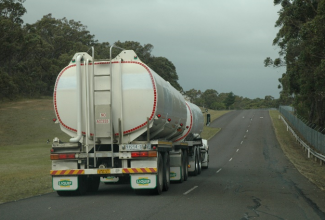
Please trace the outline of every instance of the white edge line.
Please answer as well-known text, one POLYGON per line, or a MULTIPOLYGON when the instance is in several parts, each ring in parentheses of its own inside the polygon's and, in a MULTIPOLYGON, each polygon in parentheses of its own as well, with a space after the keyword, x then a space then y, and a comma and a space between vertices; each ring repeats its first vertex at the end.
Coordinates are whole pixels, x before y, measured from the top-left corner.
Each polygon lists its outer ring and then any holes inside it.
POLYGON ((194 186, 193 188, 182 194, 185 195, 189 193, 198 187, 199 186, 194 186))
POLYGON ((221 168, 215 173, 219 173, 222 169, 221 168))

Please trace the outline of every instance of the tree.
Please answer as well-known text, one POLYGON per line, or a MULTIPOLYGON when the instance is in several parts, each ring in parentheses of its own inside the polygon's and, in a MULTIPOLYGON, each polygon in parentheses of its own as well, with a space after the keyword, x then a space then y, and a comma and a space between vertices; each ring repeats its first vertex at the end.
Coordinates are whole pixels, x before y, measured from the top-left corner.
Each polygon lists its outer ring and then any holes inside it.
POLYGON ((204 107, 208 108, 212 108, 212 104, 216 102, 217 102, 218 94, 219 93, 215 90, 213 89, 207 89, 206 91, 202 93, 201 97, 204 102, 204 107))
POLYGON ((224 101, 224 103, 227 109, 231 107, 230 106, 234 104, 235 100, 235 94, 234 96, 233 92, 230 92, 227 97, 224 101))
POLYGON ((280 28, 272 44, 280 46, 279 58, 273 60, 269 57, 263 62, 267 66, 286 66, 286 71, 279 80, 281 84, 279 87, 283 90, 280 94, 280 102, 287 102, 292 100, 295 107, 299 114, 305 114, 304 117, 309 118, 309 122, 315 122, 322 127, 325 125, 325 90, 324 86, 325 80, 325 49, 325 29, 324 25, 325 21, 325 0, 316 1, 296 0, 274 0, 275 5, 281 4, 282 8, 279 12, 279 17, 275 25, 280 28))
POLYGON ((190 100, 190 102, 195 103, 197 100, 201 95, 202 94, 200 90, 197 90, 193 88, 194 89, 191 89, 187 91, 184 92, 184 95, 188 97, 190 100))
POLYGON ((11 99, 18 94, 18 90, 17 86, 11 77, 14 73, 14 67, 16 67, 21 59, 22 43, 24 41, 23 36, 23 32, 22 28, 23 20, 20 18, 26 13, 26 9, 22 6, 23 0, 14 1, 16 0, 1 0, 0 3, 0 49, 1 47, 0 60, 1 60, 0 64, 1 86, 0 97, 6 97, 11 99))
MULTIPOLYGON (((166 58, 164 57, 156 57, 151 55, 151 52, 153 48, 153 45, 149 44, 145 44, 142 46, 139 42, 131 41, 127 41, 123 42, 117 41, 114 45, 118 46, 118 47, 130 50, 134 50, 138 57, 159 75, 165 80, 169 82, 173 87, 180 91, 183 91, 182 87, 179 85, 178 80, 178 76, 176 70, 176 68, 173 63, 166 58)), ((120 49, 114 49, 113 47, 113 53, 112 57, 114 57, 120 53, 120 49)))

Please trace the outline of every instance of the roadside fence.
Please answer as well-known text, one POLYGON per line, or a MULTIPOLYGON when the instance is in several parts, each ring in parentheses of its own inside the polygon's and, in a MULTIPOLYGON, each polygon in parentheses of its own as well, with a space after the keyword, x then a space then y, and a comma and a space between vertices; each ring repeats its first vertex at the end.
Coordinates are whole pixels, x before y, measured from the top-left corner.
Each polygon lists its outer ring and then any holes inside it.
POLYGON ((279 111, 290 123, 304 138, 312 147, 311 147, 300 138, 281 115, 279 116, 284 123, 285 123, 287 127, 287 131, 289 131, 290 130, 293 135, 300 144, 308 153, 308 159, 312 156, 319 159, 321 164, 325 161, 325 135, 309 127, 302 121, 294 115, 291 113, 292 109, 290 106, 280 106, 279 111))

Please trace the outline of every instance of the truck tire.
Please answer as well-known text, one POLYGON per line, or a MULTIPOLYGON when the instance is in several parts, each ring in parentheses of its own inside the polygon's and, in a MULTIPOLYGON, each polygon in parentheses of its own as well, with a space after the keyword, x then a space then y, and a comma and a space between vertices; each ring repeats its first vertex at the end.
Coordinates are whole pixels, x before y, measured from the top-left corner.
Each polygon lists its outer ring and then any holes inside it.
POLYGON ((196 153, 195 158, 195 170, 191 173, 193 176, 197 176, 198 174, 198 165, 199 167, 198 161, 198 157, 196 153))
POLYGON ((82 176, 78 176, 78 189, 75 191, 73 191, 73 195, 84 195, 87 191, 88 185, 87 178, 88 180, 87 176, 81 175, 82 176))
POLYGON ((164 174, 163 171, 163 159, 161 153, 159 153, 158 156, 158 162, 157 166, 158 164, 157 171, 158 171, 157 176, 157 182, 156 186, 157 184, 155 191, 156 194, 159 195, 162 193, 163 187, 164 174))
POLYGON ((209 155, 207 151, 206 154, 207 161, 204 166, 202 165, 203 170, 204 169, 208 169, 209 163, 209 155))
POLYGON ((178 179, 178 183, 182 183, 184 180, 184 169, 185 171, 184 166, 184 153, 181 149, 180 153, 181 151, 181 168, 180 166, 181 176, 179 181, 178 179))
POLYGON ((163 185, 163 191, 168 191, 170 184, 170 158, 168 152, 165 152, 163 158, 163 172, 164 176, 163 185))
POLYGON ((184 180, 185 182, 188 178, 188 155, 186 150, 184 150, 183 153, 183 162, 184 166, 183 164, 184 168, 184 180))
POLYGON ((200 150, 199 148, 197 152, 198 164, 198 174, 201 174, 202 167, 202 163, 200 150))
POLYGON ((100 177, 98 176, 89 176, 87 180, 88 184, 88 186, 87 191, 90 192, 97 192, 99 187, 100 181, 100 177))

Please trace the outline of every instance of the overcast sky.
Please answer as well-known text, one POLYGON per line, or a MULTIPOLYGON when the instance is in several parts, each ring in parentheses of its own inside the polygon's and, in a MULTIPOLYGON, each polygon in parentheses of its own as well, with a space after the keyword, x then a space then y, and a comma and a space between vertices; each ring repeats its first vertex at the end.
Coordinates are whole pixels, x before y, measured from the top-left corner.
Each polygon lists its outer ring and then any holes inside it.
POLYGON ((271 45, 278 29, 273 26, 278 17, 277 11, 281 8, 273 6, 273 0, 159 0, 67 0, 26 0, 24 6, 27 10, 27 14, 23 17, 24 23, 33 23, 41 19, 43 15, 51 13, 54 18, 60 19, 64 17, 82 22, 95 37, 100 42, 133 41, 139 42, 143 45, 149 43, 155 47, 151 53, 155 56, 163 56, 175 64, 179 78, 179 82, 185 91, 194 88, 203 91, 207 89, 216 89, 219 93, 226 92, 232 92, 237 95, 250 98, 264 98, 267 94, 279 99, 278 81, 285 69, 264 68, 263 61, 268 56, 273 58, 277 57, 279 48, 271 45))

